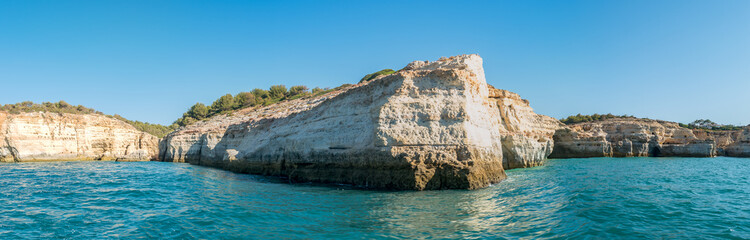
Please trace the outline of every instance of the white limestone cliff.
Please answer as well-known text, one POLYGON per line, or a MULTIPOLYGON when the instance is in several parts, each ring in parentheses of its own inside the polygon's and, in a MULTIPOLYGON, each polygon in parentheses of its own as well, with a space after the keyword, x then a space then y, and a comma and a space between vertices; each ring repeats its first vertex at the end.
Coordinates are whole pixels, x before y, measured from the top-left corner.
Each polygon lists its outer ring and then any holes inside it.
POLYGON ((509 91, 491 88, 490 91, 490 97, 496 101, 500 112, 503 155, 503 165, 505 169, 532 167, 542 165, 547 158, 551 154, 554 145, 553 136, 556 130, 566 127, 561 122, 553 118, 535 113, 529 104, 528 100, 522 98, 517 94, 509 91))
POLYGON ((717 155, 721 156, 740 157, 750 157, 750 126, 746 126, 740 130, 707 130, 695 129, 691 131, 700 139, 704 139, 710 141, 715 141, 715 145, 717 146, 717 155))
POLYGON ((616 118, 599 121, 579 123, 568 125, 567 128, 558 130, 554 136, 555 146, 550 157, 555 158, 604 157, 625 157, 670 156, 693 157, 712 157, 717 155, 718 148, 716 142, 712 139, 696 136, 691 129, 680 127, 677 123, 657 120, 630 118, 616 118))
POLYGON ((39 112, 12 114, 0 111, 0 161, 9 162, 72 160, 110 160, 133 161, 147 161, 157 156, 158 138, 147 133, 139 131, 130 125, 122 121, 98 114, 78 114, 39 112))
POLYGON ((481 58, 476 55, 461 55, 432 62, 414 61, 398 72, 327 94, 317 98, 292 100, 261 108, 245 109, 226 116, 219 116, 181 128, 166 136, 160 143, 160 159, 164 161, 184 162, 217 167, 239 172, 289 177, 293 181, 343 183, 380 188, 421 190, 458 188, 467 189, 481 188, 505 179, 503 167, 503 144, 509 143, 513 161, 508 166, 537 166, 551 151, 552 129, 537 130, 533 128, 556 120, 535 115, 525 102, 519 105, 517 95, 506 93, 507 98, 486 83, 481 58), (529 126, 527 120, 533 121, 529 126))

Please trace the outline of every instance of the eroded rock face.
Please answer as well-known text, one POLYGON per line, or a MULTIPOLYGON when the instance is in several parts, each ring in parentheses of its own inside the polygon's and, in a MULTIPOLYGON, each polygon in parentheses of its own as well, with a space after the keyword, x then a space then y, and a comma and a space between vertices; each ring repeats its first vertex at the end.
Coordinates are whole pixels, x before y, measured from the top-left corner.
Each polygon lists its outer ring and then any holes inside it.
POLYGON ((497 99, 491 98, 482 67, 482 59, 476 55, 463 55, 432 62, 413 62, 399 72, 315 98, 294 100, 258 109, 246 109, 229 116, 221 116, 181 128, 165 137, 160 144, 160 158, 164 161, 184 162, 217 167, 239 172, 289 177, 293 181, 308 182, 345 183, 378 188, 422 190, 429 189, 476 189, 504 180, 502 138, 501 119, 497 99))
POLYGON ((601 121, 589 122, 568 125, 568 128, 558 130, 554 136, 555 146, 550 158, 606 157, 658 156, 705 157, 717 156, 719 152, 719 147, 715 140, 704 133, 704 137, 696 136, 692 130, 680 127, 677 123, 646 119, 623 118, 619 119, 609 119, 601 121))
POLYGON ((750 157, 750 125, 741 130, 735 131, 725 131, 703 130, 693 130, 693 133, 699 138, 714 141, 717 147, 718 155, 722 156, 739 157, 750 157))
POLYGON ((125 122, 105 116, 93 114, 77 114, 36 112, 32 113, 11 114, 4 112, 0 112, 0 161, 8 162, 71 160, 111 160, 134 161, 147 161, 156 157, 158 140, 155 136, 139 131, 125 122))
POLYGON ((553 118, 535 113, 529 104, 528 100, 522 99, 518 94, 490 87, 490 98, 496 101, 500 112, 501 120, 501 128, 503 156, 503 165, 505 169, 532 167, 542 165, 546 159, 552 152, 554 144, 553 137, 556 130, 564 128, 564 124, 553 118))

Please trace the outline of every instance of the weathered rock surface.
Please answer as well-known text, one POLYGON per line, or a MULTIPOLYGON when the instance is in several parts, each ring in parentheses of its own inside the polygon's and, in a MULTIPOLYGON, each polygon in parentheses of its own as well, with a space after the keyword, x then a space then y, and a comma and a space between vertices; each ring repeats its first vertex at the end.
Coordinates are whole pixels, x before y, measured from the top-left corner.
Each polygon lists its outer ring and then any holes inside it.
POLYGON ((490 87, 490 98, 496 100, 500 112, 501 122, 501 128, 503 156, 503 165, 505 169, 532 167, 542 165, 546 159, 551 153, 554 145, 553 136, 556 130, 564 128, 564 124, 554 118, 534 113, 527 100, 521 98, 518 94, 504 90, 496 89, 490 87))
POLYGON ((707 157, 713 157, 718 155, 735 156, 750 156, 750 130, 746 128, 742 131, 717 131, 693 130, 681 127, 677 123, 657 120, 630 118, 619 118, 600 121, 573 124, 563 129, 559 129, 554 136, 554 149, 550 158, 608 157, 654 156, 707 157))
POLYGON ((750 125, 740 130, 723 130, 725 131, 717 130, 693 130, 693 132, 698 138, 703 139, 715 141, 717 148, 717 153, 719 156, 742 157, 750 157, 750 125))
POLYGON ((5 112, 0 112, 0 161, 7 162, 70 160, 111 160, 134 161, 147 161, 157 156, 158 146, 158 139, 154 136, 136 129, 127 123, 106 116, 94 114, 76 114, 39 112, 12 114, 5 112))
POLYGON ((503 152, 510 156, 505 164, 509 167, 536 166, 551 152, 553 131, 561 125, 551 118, 534 114, 526 101, 515 94, 492 88, 486 84, 481 58, 476 55, 463 55, 432 62, 415 61, 396 73, 385 76, 316 98, 292 100, 261 108, 245 109, 228 116, 219 116, 181 128, 163 138, 160 144, 160 159, 164 161, 183 162, 217 167, 239 172, 289 177, 291 181, 308 182, 345 183, 378 188, 423 190, 428 189, 472 189, 484 187, 504 179, 503 152))

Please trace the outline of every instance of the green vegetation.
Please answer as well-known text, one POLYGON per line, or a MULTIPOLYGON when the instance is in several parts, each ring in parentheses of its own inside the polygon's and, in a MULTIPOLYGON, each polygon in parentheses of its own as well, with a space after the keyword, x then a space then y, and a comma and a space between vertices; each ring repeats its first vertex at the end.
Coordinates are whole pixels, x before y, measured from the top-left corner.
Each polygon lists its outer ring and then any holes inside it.
POLYGON ((166 126, 157 124, 153 124, 145 122, 135 121, 128 120, 121 116, 116 114, 114 116, 106 115, 96 110, 79 105, 75 106, 71 105, 64 101, 60 101, 56 103, 46 102, 39 104, 34 103, 30 101, 24 101, 24 102, 13 104, 7 104, 0 106, 0 111, 5 111, 15 115, 24 112, 47 112, 58 113, 81 114, 94 114, 101 115, 117 119, 126 122, 141 131, 149 133, 158 137, 162 137, 174 130, 175 126, 166 126))
POLYGON ((81 114, 102 114, 102 113, 90 108, 85 107, 80 105, 76 106, 73 106, 64 101, 60 101, 56 103, 44 102, 41 104, 37 104, 30 101, 24 101, 24 102, 12 104, 7 104, 0 106, 0 111, 5 111, 13 114, 17 114, 23 112, 37 112, 41 111, 46 112, 62 113, 81 114))
POLYGON ((562 119, 560 119, 560 121, 566 124, 571 124, 583 122, 590 122, 603 120, 607 119, 618 118, 634 118, 634 116, 630 115, 631 116, 625 115, 614 115, 610 113, 606 114, 601 114, 585 115, 579 114, 562 119))
POLYGON ((289 89, 289 95, 296 96, 301 95, 305 93, 308 93, 308 88, 305 86, 294 86, 289 89))
POLYGON ((286 87, 283 85, 274 85, 272 86, 271 86, 268 92, 269 93, 269 97, 275 99, 280 99, 285 96, 288 92, 286 87))
POLYGON ((690 129, 694 129, 715 130, 740 130, 744 128, 742 126, 728 125, 724 125, 716 123, 708 119, 699 119, 687 124, 679 123, 679 126, 690 129))
POLYGON ((321 89, 316 87, 313 91, 312 97, 315 97, 323 95, 328 93, 334 91, 353 86, 353 84, 343 84, 340 86, 332 89, 328 88, 321 89))
POLYGON ((253 106, 257 104, 257 102, 256 98, 254 94, 250 92, 239 92, 235 97, 235 108, 243 108, 253 106))
POLYGON ((389 75, 394 73, 397 72, 391 69, 384 69, 374 73, 368 74, 362 78, 359 82, 360 83, 366 82, 376 78, 383 75, 389 75))
MULTIPOLYGON (((716 123, 708 119, 699 119, 687 124, 679 123, 679 126, 690 129, 718 130, 740 130, 744 128, 743 126, 728 125, 724 125, 716 123)), ((583 122, 590 122, 597 121, 614 118, 635 118, 631 115, 620 115, 606 114, 602 115, 598 114, 588 115, 577 114, 560 120, 562 122, 566 124, 571 124, 583 122)))
POLYGON ((316 87, 311 90, 311 91, 313 95, 314 95, 322 91, 326 91, 325 90, 318 87, 316 87))
MULTIPOLYGON (((239 109, 260 106, 266 106, 288 100, 320 96, 341 89, 352 86, 352 84, 344 84, 333 89, 316 87, 310 90, 308 87, 302 85, 294 86, 288 88, 284 85, 273 85, 267 90, 256 88, 249 92, 241 92, 235 95, 230 94, 226 94, 217 99, 209 107, 202 103, 197 103, 192 106, 178 119, 173 124, 169 126, 129 120, 119 115, 107 116, 121 120, 133 126, 139 130, 147 132, 158 137, 162 137, 180 126, 185 126, 218 115, 230 113, 239 109)), ((104 114, 95 110, 81 106, 73 106, 63 101, 55 103, 45 102, 41 104, 35 104, 32 102, 27 101, 22 103, 12 104, 8 104, 0 106, 0 111, 6 111, 12 113, 30 112, 39 111, 62 113, 83 114, 104 114)), ((385 69, 380 71, 366 75, 360 82, 369 81, 379 76, 395 73, 393 69, 385 69)))
POLYGON ((173 131, 176 127, 175 125, 166 126, 158 124, 154 124, 146 122, 135 121, 129 120, 117 114, 109 116, 125 122, 131 125, 137 129, 141 131, 149 133, 155 136, 160 138, 165 136, 169 133, 173 131))
POLYGON ((301 85, 293 86, 287 89, 286 85, 273 85, 267 90, 256 88, 249 92, 241 92, 235 95, 227 94, 221 97, 208 106, 201 103, 197 103, 191 107, 182 116, 174 122, 173 126, 184 126, 218 115, 227 114, 240 109, 259 106, 266 106, 284 101, 303 98, 316 97, 333 91, 352 86, 352 84, 344 84, 333 89, 316 87, 311 90, 306 86, 301 85))
POLYGON ((218 114, 222 114, 231 111, 235 109, 234 97, 230 94, 225 94, 215 101, 213 103, 209 109, 210 110, 209 112, 213 115, 218 114))

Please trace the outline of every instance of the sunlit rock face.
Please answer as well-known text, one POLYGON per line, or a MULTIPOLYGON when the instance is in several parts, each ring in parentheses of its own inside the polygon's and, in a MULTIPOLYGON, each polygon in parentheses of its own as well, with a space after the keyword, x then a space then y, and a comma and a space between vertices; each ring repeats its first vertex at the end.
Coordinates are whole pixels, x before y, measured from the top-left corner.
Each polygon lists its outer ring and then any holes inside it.
POLYGON ((156 158, 158 149, 158 138, 145 132, 141 132, 125 122, 106 116, 95 114, 76 114, 39 112, 12 114, 5 112, 0 112, 0 161, 8 162, 71 160, 109 160, 132 161, 147 161, 156 158))
POLYGON ((490 87, 490 98, 496 101, 500 112, 501 122, 500 131, 501 129, 503 156, 503 165, 505 169, 532 167, 542 165, 546 159, 551 153, 554 145, 553 136, 556 130, 564 128, 564 124, 553 118, 535 113, 529 104, 528 100, 522 98, 517 94, 509 91, 497 89, 490 87))
POLYGON ((646 119, 623 118, 619 119, 609 119, 601 121, 579 123, 570 125, 565 129, 558 130, 554 136, 555 146, 550 158, 605 157, 659 156, 704 157, 712 157, 717 155, 718 151, 716 142, 712 139, 698 137, 689 129, 679 127, 677 123, 646 119))
POLYGON ((230 116, 220 116, 179 129, 165 137, 160 144, 160 160, 182 162, 218 167, 239 172, 289 177, 290 181, 307 182, 344 183, 377 188, 418 190, 433 189, 476 189, 504 180, 501 118, 496 99, 490 97, 490 90, 485 80, 481 57, 475 55, 461 55, 432 62, 414 61, 398 72, 311 99, 300 99, 288 101, 262 108, 244 109, 230 116))
POLYGON ((750 157, 750 126, 744 128, 741 130, 724 131, 702 130, 693 130, 694 133, 698 138, 715 141, 717 147, 718 155, 734 157, 750 157))

